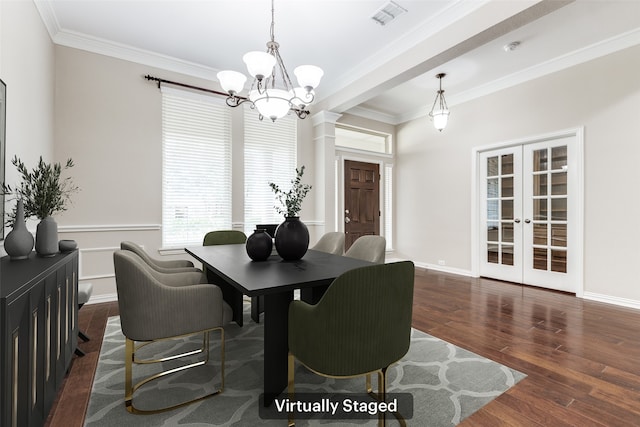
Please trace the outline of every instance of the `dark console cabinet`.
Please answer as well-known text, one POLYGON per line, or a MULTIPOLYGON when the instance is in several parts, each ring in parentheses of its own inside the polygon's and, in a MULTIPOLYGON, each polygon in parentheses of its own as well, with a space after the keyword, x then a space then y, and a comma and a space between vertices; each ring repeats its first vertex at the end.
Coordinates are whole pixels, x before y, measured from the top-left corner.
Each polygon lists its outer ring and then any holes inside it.
POLYGON ((34 253, 26 260, 11 260, 4 256, 0 262, 0 426, 17 427, 44 425, 59 388, 70 365, 77 343, 77 309, 78 253, 74 251, 49 257, 39 257, 34 253))

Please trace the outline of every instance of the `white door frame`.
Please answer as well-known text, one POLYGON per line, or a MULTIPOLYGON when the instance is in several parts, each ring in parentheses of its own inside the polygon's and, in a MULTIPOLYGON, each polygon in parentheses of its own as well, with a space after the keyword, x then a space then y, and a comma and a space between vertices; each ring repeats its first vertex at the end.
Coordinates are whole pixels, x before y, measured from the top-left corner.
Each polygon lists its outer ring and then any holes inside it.
POLYGON ((533 136, 476 147, 472 148, 472 156, 471 163, 472 167, 471 204, 471 273, 473 277, 480 277, 480 240, 479 236, 480 224, 480 185, 483 181, 479 175, 480 171, 479 157, 482 152, 514 146, 518 146, 565 137, 575 137, 576 141, 575 159, 577 166, 576 177, 576 188, 572 192, 576 199, 577 213, 571 221, 575 221, 575 229, 580 231, 575 238, 575 257, 572 261, 576 263, 575 281, 577 282, 573 287, 576 291, 576 297, 583 297, 584 291, 584 127, 578 127, 540 135, 533 136))

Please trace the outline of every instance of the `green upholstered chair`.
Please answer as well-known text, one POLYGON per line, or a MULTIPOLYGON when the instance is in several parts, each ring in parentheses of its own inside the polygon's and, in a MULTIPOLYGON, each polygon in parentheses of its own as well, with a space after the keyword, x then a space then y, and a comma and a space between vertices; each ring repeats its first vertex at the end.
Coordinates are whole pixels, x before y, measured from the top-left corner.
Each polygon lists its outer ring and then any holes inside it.
POLYGON ((289 306, 288 323, 288 336, 289 354, 288 369, 290 398, 295 394, 294 367, 296 359, 315 373, 329 377, 342 377, 365 376, 367 391, 371 392, 371 373, 378 373, 378 397, 383 399, 386 392, 386 371, 389 366, 400 359, 407 353, 410 343, 415 267, 411 260, 394 263, 367 266, 349 271, 336 278, 315 306, 295 299, 289 306))
POLYGON ((242 231, 234 230, 218 230, 209 232, 204 236, 203 242, 203 246, 217 245, 228 244, 242 244, 246 242, 247 236, 242 231))
POLYGON ((224 331, 223 326, 231 320, 232 316, 231 308, 223 301, 220 288, 214 285, 199 283, 201 273, 193 272, 163 273, 153 269, 133 251, 119 250, 114 252, 114 264, 121 326, 125 339, 125 406, 128 411, 134 413, 154 413, 174 409, 206 398, 222 392, 224 388, 224 331), (170 374, 205 364, 209 361, 209 332, 219 330, 221 340, 220 369, 221 379, 219 388, 198 398, 167 407, 151 410, 137 409, 134 404, 134 394, 142 386, 148 382, 170 374), (139 349, 150 343, 197 334, 203 334, 203 345, 199 350, 153 359, 140 360, 135 354, 139 349), (164 362, 169 360, 174 360, 181 365, 146 378, 133 385, 133 365, 164 362), (188 362, 181 358, 201 354, 201 360, 194 361, 190 358, 188 362))
POLYGON ((344 256, 364 260, 375 263, 384 263, 385 261, 386 240, 383 236, 373 235, 365 235, 358 238, 345 253, 344 256))
POLYGON ((344 252, 344 248, 345 234, 342 232, 328 232, 323 235, 316 244, 310 249, 332 254, 337 255, 342 255, 344 252))
MULTIPOLYGON (((242 244, 246 243, 247 237, 242 231, 234 230, 215 230, 207 233, 204 237, 203 242, 203 246, 230 244, 242 244)), ((251 297, 251 318, 257 323, 259 323, 259 314, 264 311, 263 308, 264 303, 263 301, 263 297, 251 297)))
POLYGON ((159 260, 148 255, 146 251, 139 245, 130 241, 123 241, 120 245, 121 249, 130 251, 136 253, 139 257, 143 259, 146 264, 156 271, 164 273, 187 272, 201 272, 201 270, 195 267, 191 261, 187 260, 159 260))

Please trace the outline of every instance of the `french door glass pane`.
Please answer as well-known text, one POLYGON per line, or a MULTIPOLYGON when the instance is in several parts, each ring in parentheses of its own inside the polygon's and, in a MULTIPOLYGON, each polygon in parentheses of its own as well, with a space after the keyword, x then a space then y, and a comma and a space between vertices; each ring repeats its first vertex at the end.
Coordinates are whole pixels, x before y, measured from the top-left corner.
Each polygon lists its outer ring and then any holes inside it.
POLYGON ((491 243, 487 245, 487 259, 489 263, 496 263, 496 265, 499 261, 499 246, 500 245, 491 243))
POLYGON ((567 165, 567 146, 556 147, 552 148, 551 152, 552 160, 552 170, 564 169, 567 165))
POLYGON ((548 189, 548 184, 547 173, 543 174, 533 175, 533 196, 546 196, 548 189))
POLYGON ((508 175, 513 174, 513 154, 509 154, 505 155, 501 155, 501 174, 504 175, 508 175))
POLYGON ((487 241, 492 242, 497 242, 499 238, 498 233, 498 223, 493 222, 495 223, 488 223, 487 226, 487 241))
POLYGON ((498 200, 488 200, 487 203, 487 219, 490 220, 498 220, 498 200))
POLYGON ((499 178, 492 178, 487 180, 487 197, 490 198, 496 198, 499 196, 498 179, 499 178))
POLYGON ((501 196, 504 197, 513 197, 514 193, 513 182, 513 178, 509 177, 510 178, 502 178, 501 183, 501 196))
POLYGON ((502 226, 502 242, 514 243, 514 237, 513 233, 514 233, 513 223, 503 223, 502 226))
POLYGON ((512 219, 514 218, 513 213, 513 200, 502 200, 502 208, 501 219, 506 220, 512 219))
POLYGON ((547 270, 547 248, 533 248, 533 268, 540 270, 547 270))
POLYGON ((551 220, 562 221, 567 221, 567 198, 555 198, 551 200, 551 220))
POLYGON ((533 224, 533 244, 538 245, 547 245, 547 224, 539 224, 535 223, 537 224, 533 224))
POLYGON ((512 245, 503 245, 502 248, 502 264, 505 265, 514 265, 514 258, 513 253, 514 249, 512 245))
POLYGON ((551 195, 567 195, 567 172, 560 172, 558 173, 551 173, 551 195))
POLYGON ((551 250, 551 271, 566 273, 567 271, 567 252, 563 250, 551 250))
POLYGON ((543 221, 547 219, 547 199, 533 199, 533 219, 543 221))
POLYGON ((488 177, 497 176, 498 174, 498 158, 499 157, 495 156, 493 157, 489 157, 487 160, 487 175, 488 177))
POLYGON ((548 160, 548 149, 543 149, 541 150, 537 150, 533 152, 533 172, 545 171, 547 170, 548 160))
POLYGON ((551 224, 551 246, 566 247, 567 245, 567 224, 551 224))

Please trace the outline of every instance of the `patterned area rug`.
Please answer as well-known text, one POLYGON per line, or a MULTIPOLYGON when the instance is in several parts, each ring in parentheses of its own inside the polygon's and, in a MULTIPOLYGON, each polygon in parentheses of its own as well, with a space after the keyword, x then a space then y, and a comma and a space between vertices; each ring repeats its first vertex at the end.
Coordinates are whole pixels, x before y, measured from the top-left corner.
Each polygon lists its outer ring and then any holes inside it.
MULTIPOLYGON (((124 339, 120 328, 119 317, 113 317, 108 320, 85 423, 86 427, 115 426, 186 426, 190 427, 215 426, 227 426, 286 425, 286 420, 261 419, 258 408, 262 381, 263 325, 257 325, 245 314, 244 327, 240 328, 234 323, 225 328, 226 341, 225 356, 225 388, 223 393, 200 402, 172 411, 151 415, 128 414, 124 405, 124 339)), ((410 393, 413 399, 413 413, 411 418, 406 420, 408 426, 454 426, 524 378, 524 374, 460 348, 417 330, 413 330, 410 350, 403 359, 389 368, 387 375, 387 392, 392 393, 410 393)), ((172 399, 183 399, 194 392, 198 395, 219 385, 219 334, 214 332, 211 336, 211 360, 207 365, 176 375, 171 375, 143 386, 136 394, 135 405, 144 410, 179 402, 172 399)), ((343 393, 361 393, 364 389, 364 378, 346 379, 327 379, 311 373, 296 363, 296 392, 329 391, 343 393)), ((296 425, 377 425, 377 420, 336 420, 326 415, 316 420, 297 420, 296 425)), ((196 348, 203 341, 191 338, 164 343, 162 348, 148 349, 157 352, 174 352, 179 348, 196 348)), ((158 371, 148 366, 134 365, 134 383, 144 375, 158 371)), ((386 425, 399 425, 393 416, 388 416, 386 425)))

